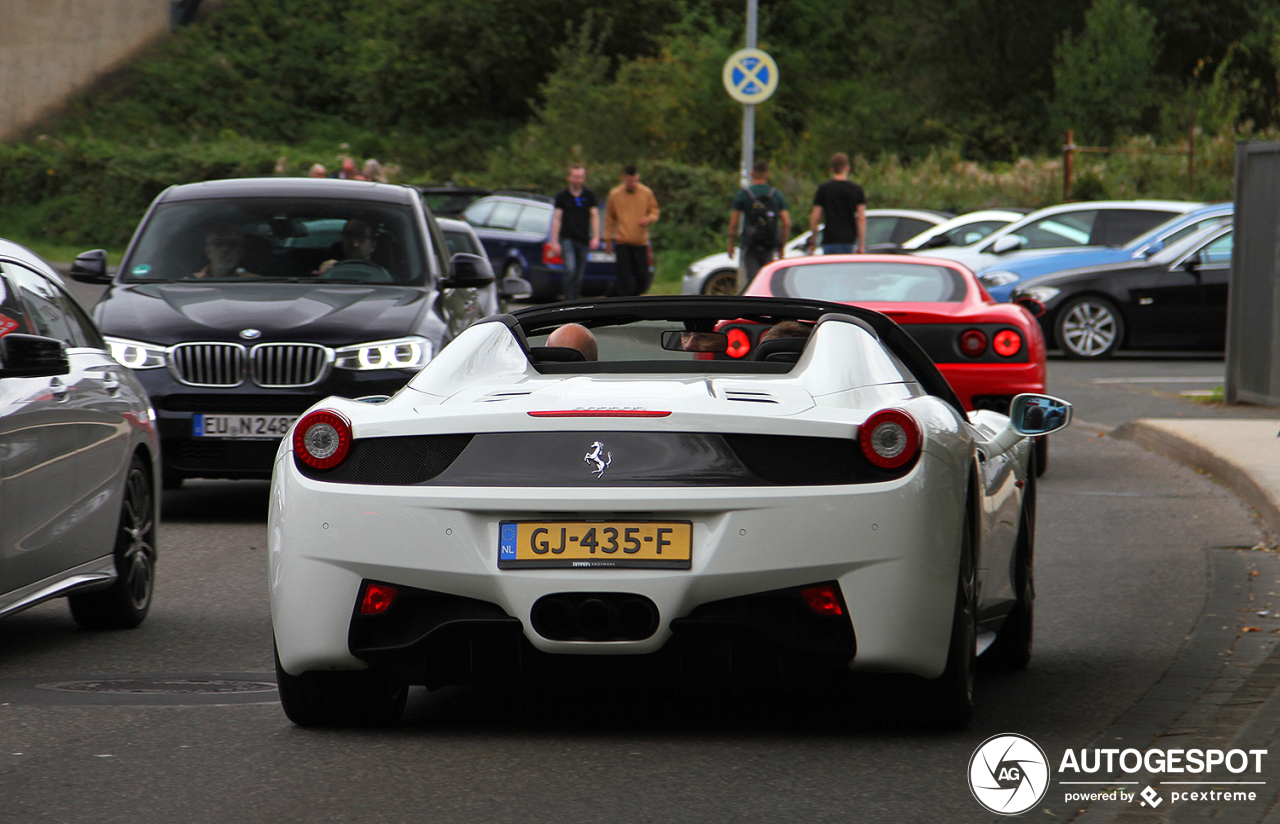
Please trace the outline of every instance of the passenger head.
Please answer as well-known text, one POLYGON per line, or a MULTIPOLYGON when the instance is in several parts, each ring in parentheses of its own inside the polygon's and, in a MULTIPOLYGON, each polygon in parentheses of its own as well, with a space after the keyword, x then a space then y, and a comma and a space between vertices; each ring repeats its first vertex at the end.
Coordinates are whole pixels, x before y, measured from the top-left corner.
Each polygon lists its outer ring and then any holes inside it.
POLYGON ((563 347, 576 349, 581 352, 587 361, 598 361, 597 343, 594 334, 588 329, 580 324, 570 323, 562 326, 553 331, 546 340, 546 345, 550 347, 563 347))
POLYGON ((760 342, 782 338, 807 338, 811 333, 813 327, 794 321, 781 321, 763 332, 759 338, 760 342))
POLYGON ((374 233, 369 224, 360 218, 348 220, 342 231, 343 258, 348 260, 352 259, 371 260, 377 245, 374 233))
POLYGON ((243 233, 239 227, 227 222, 216 222, 207 229, 204 240, 204 252, 209 262, 208 277, 227 277, 235 274, 243 251, 244 242, 243 233))

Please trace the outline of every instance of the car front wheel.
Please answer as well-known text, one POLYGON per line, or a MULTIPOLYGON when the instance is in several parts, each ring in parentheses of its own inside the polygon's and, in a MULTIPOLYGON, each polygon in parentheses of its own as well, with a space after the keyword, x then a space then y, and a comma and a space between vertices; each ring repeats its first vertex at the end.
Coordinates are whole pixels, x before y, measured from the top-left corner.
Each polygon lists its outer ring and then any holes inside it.
POLYGON ((1105 298, 1089 296, 1074 299, 1065 304, 1059 312, 1056 324, 1056 337, 1066 356, 1075 359, 1109 358, 1120 346, 1124 333, 1124 322, 1116 306, 1105 298))
POLYGON ((738 288, 737 284, 738 274, 737 270, 720 270, 709 275, 703 284, 701 292, 703 295, 726 296, 734 296, 738 294, 738 288))
POLYGON ((142 458, 134 456, 126 481, 114 548, 114 558, 117 575, 116 581, 107 590, 70 596, 68 600, 74 620, 84 629, 126 629, 138 626, 147 615, 152 599, 155 571, 155 528, 153 488, 142 458))
POLYGON ((364 671, 308 672, 296 676, 286 673, 275 650, 275 666, 278 691, 284 713, 294 724, 307 727, 348 726, 380 726, 393 723, 399 719, 404 709, 408 689, 406 684, 389 672, 374 667, 364 671))

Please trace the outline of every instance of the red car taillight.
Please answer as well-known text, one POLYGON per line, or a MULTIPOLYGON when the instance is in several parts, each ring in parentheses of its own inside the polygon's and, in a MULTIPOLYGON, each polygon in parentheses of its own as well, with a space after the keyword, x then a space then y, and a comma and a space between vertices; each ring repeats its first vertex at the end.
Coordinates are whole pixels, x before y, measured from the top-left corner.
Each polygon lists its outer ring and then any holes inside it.
POLYGON ((317 469, 330 469, 341 463, 349 452, 352 440, 352 430, 349 421, 339 413, 331 410, 321 410, 307 415, 296 424, 293 435, 293 450, 296 457, 307 465, 317 469))
POLYGON ((972 358, 980 357, 986 352, 988 344, 987 336, 982 331, 975 329, 968 329, 959 336, 959 346, 962 353, 966 356, 972 358))
POLYGON ((992 342, 994 351, 999 355, 1005 357, 1012 357, 1018 353, 1022 347, 1022 339, 1017 331, 1010 329, 1005 329, 996 333, 992 342))
POLYGON ((823 584, 801 590, 801 596, 812 611, 821 615, 827 615, 840 616, 844 613, 838 589, 832 584, 823 584))
POLYGON ((389 585, 370 582, 365 584, 364 591, 360 601, 360 614, 365 616, 381 614, 389 610, 398 594, 398 588, 389 585))
POLYGON ((561 254, 553 253, 551 243, 548 242, 543 244, 542 251, 542 263, 547 264, 563 265, 563 258, 561 254))
POLYGON ((737 359, 745 357, 751 351, 751 342, 750 337, 746 331, 740 328, 731 328, 727 333, 727 346, 726 353, 731 357, 737 359))
POLYGON ((883 468, 892 469, 900 467, 914 459, 920 450, 921 440, 919 426, 909 414, 894 408, 877 412, 868 418, 859 429, 858 438, 864 455, 874 464, 883 468))

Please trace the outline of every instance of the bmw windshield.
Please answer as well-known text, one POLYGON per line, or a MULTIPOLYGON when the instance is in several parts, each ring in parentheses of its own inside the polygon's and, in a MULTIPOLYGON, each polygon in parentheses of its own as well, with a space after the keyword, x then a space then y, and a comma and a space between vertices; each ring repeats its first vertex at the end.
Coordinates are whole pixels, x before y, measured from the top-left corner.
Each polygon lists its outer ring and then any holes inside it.
POLYGON ((179 281, 238 282, 281 281, 331 283, 423 284, 426 269, 416 217, 408 207, 368 201, 307 198, 241 198, 182 201, 160 205, 149 218, 122 274, 126 282, 164 282, 179 281))

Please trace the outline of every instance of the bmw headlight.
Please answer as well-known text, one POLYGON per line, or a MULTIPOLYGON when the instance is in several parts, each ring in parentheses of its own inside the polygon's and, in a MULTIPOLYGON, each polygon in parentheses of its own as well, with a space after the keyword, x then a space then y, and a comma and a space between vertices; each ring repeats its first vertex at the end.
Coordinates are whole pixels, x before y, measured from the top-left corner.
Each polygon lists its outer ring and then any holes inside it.
POLYGON ((160 368, 166 366, 166 347, 127 339, 117 338, 106 336, 105 340, 108 345, 112 357, 124 366, 134 370, 140 370, 160 368))
POLYGON ((997 271, 980 275, 980 279, 985 286, 989 288, 999 287, 1018 282, 1021 278, 1013 272, 1005 271, 997 271))
POLYGON ((1029 297, 1045 305, 1062 291, 1058 288, 1047 286, 1037 286, 1018 291, 1017 298, 1029 297))
POLYGON ((433 357, 433 347, 428 339, 416 336, 365 343, 336 349, 334 367, 344 369, 361 371, 376 370, 416 370, 426 365, 433 357))

